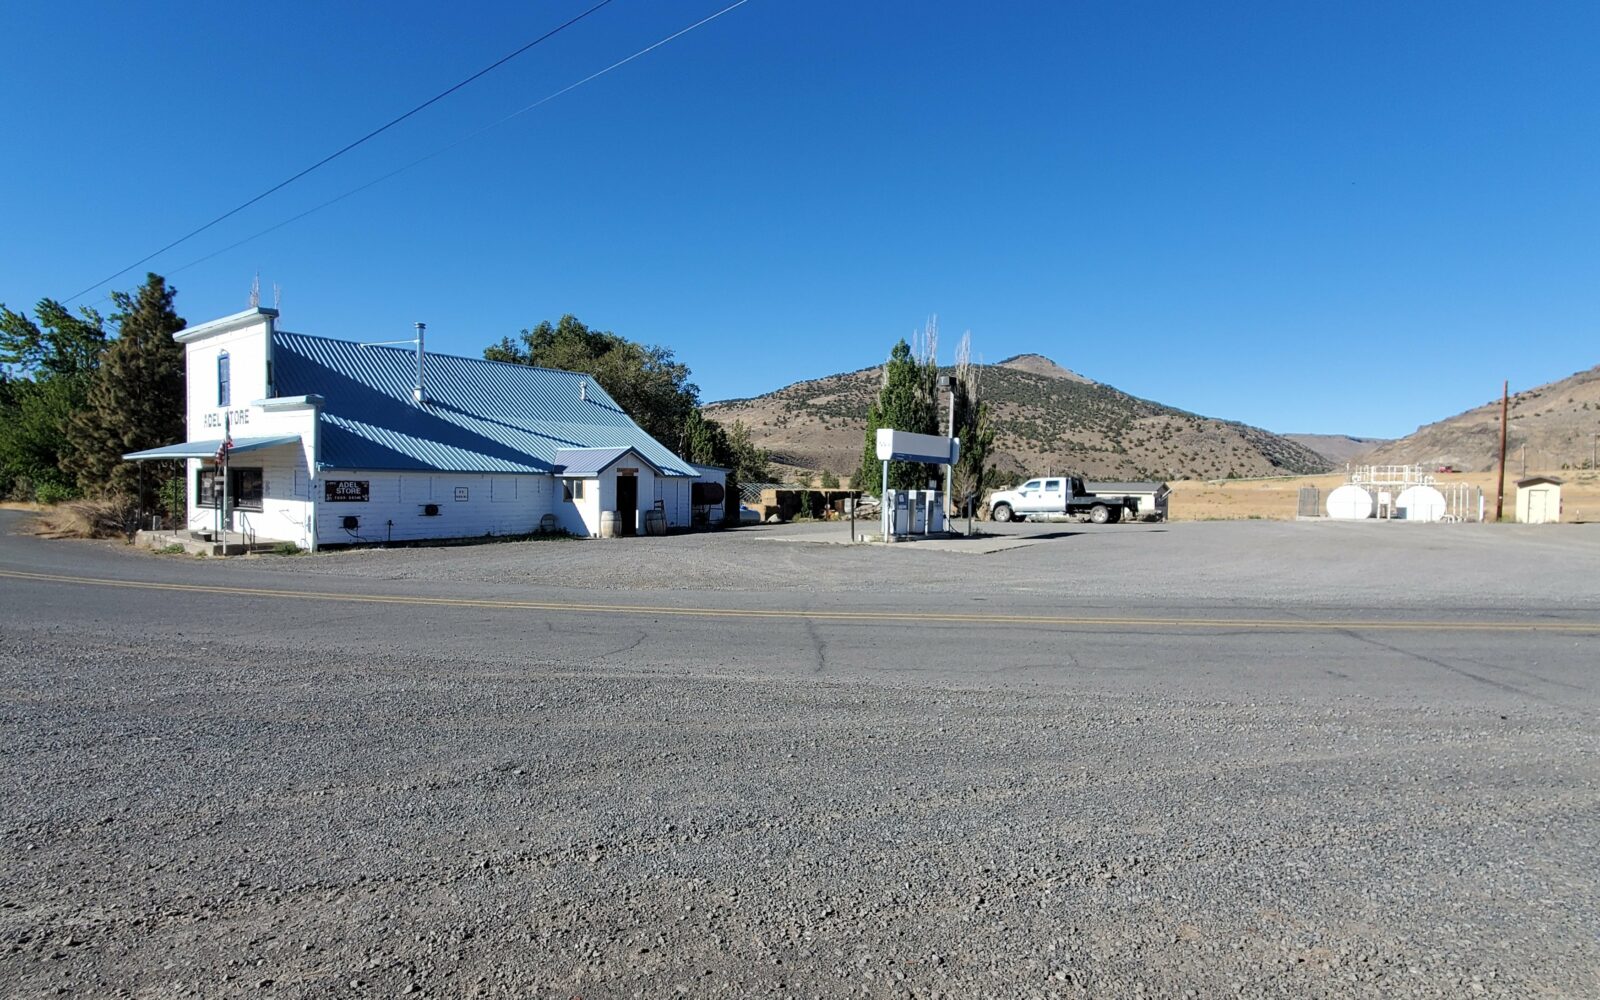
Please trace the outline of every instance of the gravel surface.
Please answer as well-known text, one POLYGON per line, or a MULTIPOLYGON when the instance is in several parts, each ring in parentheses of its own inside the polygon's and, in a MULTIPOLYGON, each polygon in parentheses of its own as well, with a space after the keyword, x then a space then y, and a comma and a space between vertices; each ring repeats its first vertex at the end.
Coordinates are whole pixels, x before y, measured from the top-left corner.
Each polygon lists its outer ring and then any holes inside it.
POLYGON ((1119 601, 1125 603, 1203 602, 1293 605, 1484 606, 1525 603, 1532 594, 1546 607, 1600 609, 1600 524, 1559 526, 1374 524, 1244 521, 1094 526, 1068 523, 985 525, 995 538, 1029 540, 1031 544, 996 552, 981 541, 969 549, 921 542, 861 545, 822 544, 849 539, 848 524, 833 523, 751 527, 727 533, 596 541, 504 543, 459 548, 337 551, 312 557, 269 557, 240 561, 237 565, 309 576, 340 576, 370 579, 541 584, 558 578, 564 587, 583 590, 655 590, 760 591, 813 594, 882 592, 887 579, 897 591, 932 595, 973 593, 1119 601))
POLYGON ((1245 523, 1156 526, 1023 526, 1030 544, 989 555, 906 546, 853 549, 814 543, 831 526, 608 543, 542 543, 226 561, 162 558, 115 546, 0 537, 0 996, 253 997, 483 996, 612 997, 1600 997, 1600 679, 1595 666, 1600 532, 1245 523), (862 608, 1078 611, 1097 602, 1127 619, 1071 626, 793 616, 846 601, 862 608), (550 610, 569 592, 579 601, 705 608, 685 615, 550 610), (1354 624, 1388 614, 1419 619, 1401 630, 1354 624), (1237 625, 1243 607, 1272 621, 1237 625), (351 596, 306 601, 296 589, 351 596))
POLYGON ((535 654, 501 660, 344 655, 321 662, 224 643, 121 642, 0 626, 1 729, 7 772, 0 807, 0 984, 10 996, 464 996, 1336 997, 1589 996, 1600 994, 1597 763, 1593 715, 1550 707, 1509 718, 1487 706, 1434 709, 1424 699, 1218 702, 1120 694, 690 678, 578 670, 535 654))

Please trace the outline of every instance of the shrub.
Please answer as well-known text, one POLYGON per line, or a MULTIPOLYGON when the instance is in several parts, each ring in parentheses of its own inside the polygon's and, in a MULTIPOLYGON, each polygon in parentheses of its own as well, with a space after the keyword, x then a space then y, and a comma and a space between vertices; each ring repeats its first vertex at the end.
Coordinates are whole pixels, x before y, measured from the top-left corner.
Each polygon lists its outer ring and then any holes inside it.
POLYGON ((50 481, 38 482, 34 489, 34 499, 39 503, 47 505, 56 505, 75 498, 77 493, 70 488, 59 483, 50 481))
POLYGON ((78 500, 62 503, 45 512, 35 524, 35 533, 52 538, 99 538, 132 537, 138 508, 131 497, 114 496, 89 500, 78 500))
POLYGON ((283 556, 292 556, 301 554, 303 550, 296 543, 284 541, 274 546, 271 550, 272 554, 283 556))

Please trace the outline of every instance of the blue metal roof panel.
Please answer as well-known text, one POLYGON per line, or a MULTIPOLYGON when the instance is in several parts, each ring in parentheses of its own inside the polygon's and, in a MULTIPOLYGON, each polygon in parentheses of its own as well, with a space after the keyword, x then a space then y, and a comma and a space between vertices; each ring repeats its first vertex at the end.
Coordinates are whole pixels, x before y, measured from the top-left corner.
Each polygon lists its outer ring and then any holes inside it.
POLYGON ((667 475, 694 476, 694 470, 639 428, 590 375, 441 354, 425 355, 426 403, 414 403, 415 354, 413 350, 274 331, 274 382, 280 395, 318 394, 326 399, 321 411, 320 463, 324 468, 421 469, 466 472, 554 472, 558 450, 586 448, 633 449, 667 475))
POLYGON ((597 475, 631 452, 659 474, 673 474, 658 467, 632 447, 612 447, 614 448, 562 449, 557 452, 556 463, 558 471, 565 475, 578 476, 597 475))
MULTIPOLYGON (((213 458, 221 447, 222 439, 213 439, 178 443, 167 446, 123 454, 122 459, 130 461, 200 458, 213 458)), ((300 445, 302 440, 299 436, 234 438, 230 451, 236 453, 289 444, 300 445)))

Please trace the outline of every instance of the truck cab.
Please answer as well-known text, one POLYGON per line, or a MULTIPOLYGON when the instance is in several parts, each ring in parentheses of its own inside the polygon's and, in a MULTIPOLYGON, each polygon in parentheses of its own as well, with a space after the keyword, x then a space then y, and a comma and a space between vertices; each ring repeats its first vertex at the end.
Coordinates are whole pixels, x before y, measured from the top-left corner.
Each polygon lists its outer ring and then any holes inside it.
POLYGON ((1064 511, 1067 497, 1072 495, 1068 477, 1050 477, 1029 480, 1016 491, 1016 502, 1013 508, 1016 513, 1025 515, 1029 514, 1058 513, 1064 511))

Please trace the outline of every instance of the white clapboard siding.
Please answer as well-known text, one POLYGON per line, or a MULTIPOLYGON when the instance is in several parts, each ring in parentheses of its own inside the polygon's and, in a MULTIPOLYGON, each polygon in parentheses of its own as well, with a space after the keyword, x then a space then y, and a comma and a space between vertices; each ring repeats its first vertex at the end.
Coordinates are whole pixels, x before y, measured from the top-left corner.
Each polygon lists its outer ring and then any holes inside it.
POLYGON ((368 483, 368 502, 318 502, 316 508, 319 545, 364 544, 418 539, 521 535, 538 530, 544 515, 553 513, 557 481, 550 475, 505 475, 434 473, 396 473, 392 471, 335 470, 320 473, 317 486, 332 480, 362 480, 368 483), (343 527, 344 517, 358 517, 359 526, 352 530, 343 527), (431 517, 425 513, 426 504, 436 504, 440 513, 431 517))

